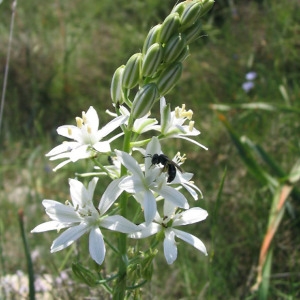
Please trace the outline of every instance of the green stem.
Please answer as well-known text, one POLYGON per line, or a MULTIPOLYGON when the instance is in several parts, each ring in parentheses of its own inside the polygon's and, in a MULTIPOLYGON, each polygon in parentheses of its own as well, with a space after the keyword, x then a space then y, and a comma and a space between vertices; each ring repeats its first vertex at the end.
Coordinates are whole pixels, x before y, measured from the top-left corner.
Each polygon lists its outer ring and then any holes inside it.
MULTIPOLYGON (((127 270, 128 263, 127 252, 127 235, 119 232, 118 246, 120 254, 119 261, 119 276, 117 280, 116 285, 113 292, 113 300, 125 299, 126 286, 127 270)), ((132 122, 129 122, 127 129, 125 133, 123 145, 123 151, 129 153, 130 149, 130 146, 132 122)), ((120 198, 120 214, 126 218, 127 214, 127 202, 128 196, 124 191, 120 198)), ((127 169, 122 165, 121 170, 121 176, 126 175, 127 169)))

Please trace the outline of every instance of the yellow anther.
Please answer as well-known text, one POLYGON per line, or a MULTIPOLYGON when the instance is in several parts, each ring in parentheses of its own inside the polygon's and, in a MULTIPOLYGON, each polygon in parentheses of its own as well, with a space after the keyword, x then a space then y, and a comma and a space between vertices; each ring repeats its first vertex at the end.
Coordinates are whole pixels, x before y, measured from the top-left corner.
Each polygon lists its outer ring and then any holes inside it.
POLYGON ((194 121, 190 121, 189 124, 189 130, 190 132, 193 131, 195 121, 194 123, 194 121))
POLYGON ((79 117, 76 117, 76 121, 77 125, 78 128, 82 128, 83 123, 83 119, 79 117))
POLYGON ((68 135, 72 136, 70 135, 72 135, 72 130, 69 126, 68 129, 68 135))
POLYGON ((70 205, 69 200, 66 200, 65 203, 65 205, 70 205))
POLYGON ((82 118, 84 123, 86 123, 86 114, 83 110, 82 114, 82 118))
POLYGON ((87 126, 87 130, 88 134, 91 134, 92 132, 92 130, 90 126, 87 126))
POLYGON ((181 109, 177 106, 175 109, 175 116, 176 118, 180 118, 181 109))

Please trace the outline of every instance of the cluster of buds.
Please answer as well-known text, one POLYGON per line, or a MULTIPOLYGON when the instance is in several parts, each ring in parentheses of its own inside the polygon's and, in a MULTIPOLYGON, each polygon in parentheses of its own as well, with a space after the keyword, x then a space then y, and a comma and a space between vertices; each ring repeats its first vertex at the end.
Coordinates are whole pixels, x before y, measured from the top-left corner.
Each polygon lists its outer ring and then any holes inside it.
POLYGON ((111 96, 114 103, 118 106, 125 102, 131 110, 131 114, 134 119, 140 118, 146 115, 156 101, 170 92, 180 79, 182 71, 182 62, 189 56, 189 44, 199 38, 201 27, 200 18, 213 7, 214 0, 188 0, 175 6, 170 14, 165 19, 162 23, 155 26, 150 30, 145 40, 141 53, 136 53, 129 58, 126 64, 118 68, 114 74, 111 85, 111 96), (131 90, 138 87, 138 90, 134 96, 130 95, 131 90), (133 101, 129 100, 133 97, 133 101))

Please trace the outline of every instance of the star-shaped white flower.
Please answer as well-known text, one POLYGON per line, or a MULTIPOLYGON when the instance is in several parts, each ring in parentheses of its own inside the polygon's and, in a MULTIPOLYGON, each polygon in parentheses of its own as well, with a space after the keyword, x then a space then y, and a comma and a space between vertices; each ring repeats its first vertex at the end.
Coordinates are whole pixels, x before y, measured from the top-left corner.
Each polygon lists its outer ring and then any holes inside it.
POLYGON ((31 232, 37 233, 52 230, 60 230, 64 228, 69 228, 53 241, 51 248, 51 253, 62 250, 70 245, 84 234, 89 232, 89 251, 91 256, 98 264, 102 264, 106 251, 103 236, 100 227, 124 233, 132 233, 139 230, 137 226, 120 215, 109 216, 105 214, 118 197, 122 191, 119 187, 120 180, 115 180, 110 183, 103 195, 97 208, 93 204, 93 195, 98 178, 94 178, 89 184, 87 190, 81 182, 74 179, 69 180, 72 203, 68 202, 65 204, 52 200, 43 200, 43 204, 48 215, 53 220, 41 224, 34 228, 31 232))
MULTIPOLYGON (((127 153, 121 151, 115 150, 117 156, 120 161, 128 170, 133 175, 126 176, 120 183, 119 187, 127 192, 132 194, 141 205, 144 210, 144 215, 146 223, 149 224, 155 216, 157 210, 156 199, 154 193, 161 196, 161 197, 179 207, 187 209, 189 206, 186 197, 176 189, 167 185, 165 175, 159 167, 155 165, 152 165, 150 156, 145 158, 145 167, 144 172, 141 167, 133 157, 127 153)), ((160 147, 158 139, 154 136, 147 145, 146 152, 148 154, 152 154, 160 147)))
MULTIPOLYGON (((159 122, 154 118, 149 118, 150 113, 149 113, 144 116, 140 118, 134 120, 132 131, 136 133, 141 134, 151 130, 155 130, 156 127, 154 126, 159 122)), ((125 107, 126 106, 120 105, 119 110, 122 115, 130 117, 129 116, 130 114, 129 110, 125 107)), ((110 115, 116 117, 114 116, 118 116, 116 114, 109 111, 109 110, 105 111, 110 115)))
POLYGON ((128 119, 128 116, 120 116, 115 118, 99 130, 99 119, 96 110, 91 106, 86 113, 82 111, 82 118, 76 117, 77 126, 71 125, 66 125, 58 127, 57 132, 58 134, 68 138, 73 139, 73 141, 65 142, 51 150, 46 156, 49 156, 51 160, 66 158, 67 159, 53 169, 55 171, 70 162, 76 162, 77 160, 91 157, 95 155, 95 151, 103 153, 111 152, 110 143, 124 133, 116 135, 107 141, 102 141, 102 139, 121 125, 128 119))
POLYGON ((169 104, 166 104, 166 100, 163 96, 160 100, 160 106, 161 124, 155 126, 155 129, 161 132, 161 138, 179 138, 187 140, 207 150, 208 148, 187 136, 196 136, 201 133, 194 127, 194 121, 191 121, 193 114, 191 110, 186 111, 184 104, 181 108, 177 107, 172 112, 169 104), (189 119, 189 124, 184 126, 184 123, 189 119))
POLYGON ((197 207, 192 208, 182 212, 176 212, 176 207, 168 202, 164 202, 164 216, 162 217, 157 213, 155 217, 153 222, 148 225, 145 223, 139 224, 140 231, 135 233, 129 234, 129 237, 139 239, 148 237, 159 232, 164 232, 164 240, 163 244, 164 250, 164 254, 168 264, 172 264, 176 260, 177 256, 177 244, 174 237, 176 237, 188 243, 200 251, 207 255, 206 247, 201 240, 193 235, 180 230, 175 227, 180 226, 187 225, 199 222, 205 220, 208 215, 207 211, 197 207))

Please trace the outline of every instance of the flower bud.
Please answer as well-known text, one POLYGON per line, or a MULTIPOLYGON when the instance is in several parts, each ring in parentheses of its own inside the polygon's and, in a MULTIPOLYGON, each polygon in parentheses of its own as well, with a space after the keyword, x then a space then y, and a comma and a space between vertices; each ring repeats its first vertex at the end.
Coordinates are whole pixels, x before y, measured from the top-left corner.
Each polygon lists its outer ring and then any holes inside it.
POLYGON ((180 34, 178 35, 172 36, 165 46, 164 49, 164 62, 168 62, 167 63, 175 61, 181 53, 185 47, 186 46, 185 37, 180 34))
POLYGON ((143 47, 143 54, 145 54, 151 45, 158 41, 158 37, 160 33, 161 27, 163 25, 159 24, 151 28, 144 42, 143 47))
POLYGON ((161 29, 159 37, 159 41, 162 43, 166 43, 170 38, 173 34, 177 34, 180 24, 180 18, 178 13, 176 12, 169 14, 164 21, 161 27, 161 29))
POLYGON ((202 17, 204 15, 212 8, 214 4, 214 0, 202 0, 201 6, 201 10, 199 16, 200 17, 202 17))
POLYGON ((171 91, 176 84, 180 78, 182 71, 182 64, 179 62, 172 64, 162 71, 157 80, 157 85, 160 95, 161 96, 165 95, 170 91, 171 91))
POLYGON ((132 106, 131 112, 134 119, 140 118, 144 116, 150 111, 152 107, 154 102, 159 99, 159 95, 157 87, 158 86, 154 83, 150 83, 145 85, 137 92, 133 101, 132 106))
POLYGON ((142 55, 141 53, 137 53, 133 55, 132 55, 127 62, 123 74, 122 84, 124 88, 130 89, 136 86, 138 83, 140 79, 140 71, 142 59, 142 55))
POLYGON ((181 26, 180 30, 184 30, 189 27, 193 25, 199 17, 201 8, 201 4, 198 2, 191 2, 187 4, 181 16, 180 15, 181 26))
POLYGON ((172 9, 171 13, 177 12, 179 15, 180 16, 181 16, 183 12, 185 7, 187 4, 186 2, 181 2, 179 3, 172 9))
POLYGON ((163 55, 163 49, 160 43, 154 43, 147 51, 143 59, 142 66, 142 76, 149 77, 153 75, 157 70, 158 66, 161 64, 163 55))
POLYGON ((182 62, 188 57, 190 53, 189 51, 189 47, 188 45, 186 46, 185 47, 179 55, 176 60, 178 62, 182 62))
POLYGON ((125 66, 123 65, 119 67, 115 72, 112 79, 110 91, 112 100, 114 103, 119 105, 123 103, 123 97, 124 97, 123 93, 122 84, 122 79, 125 66))
POLYGON ((184 35, 186 39, 186 43, 189 44, 193 42, 198 38, 199 38, 199 34, 201 31, 201 24, 200 20, 197 20, 193 25, 183 32, 185 33, 181 34, 184 35))

